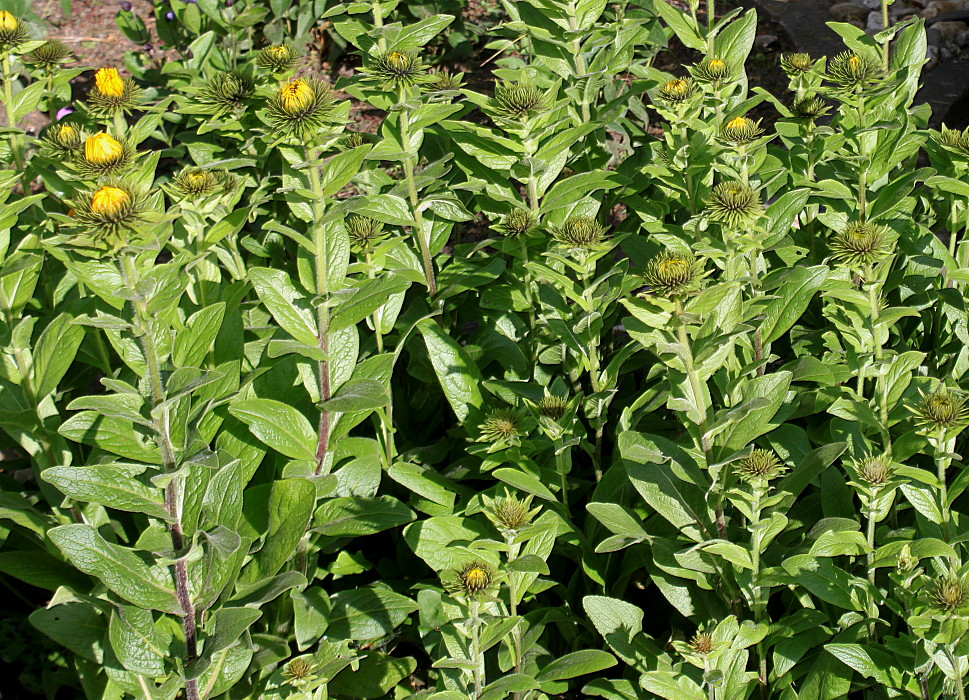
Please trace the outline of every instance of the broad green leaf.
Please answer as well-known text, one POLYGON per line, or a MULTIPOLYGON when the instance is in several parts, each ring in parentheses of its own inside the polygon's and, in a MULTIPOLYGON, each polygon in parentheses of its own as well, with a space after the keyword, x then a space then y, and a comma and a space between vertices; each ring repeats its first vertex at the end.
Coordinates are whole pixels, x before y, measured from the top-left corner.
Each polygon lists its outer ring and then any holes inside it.
POLYGON ((231 414, 246 424, 254 435, 266 444, 284 455, 293 459, 315 460, 318 435, 307 419, 293 407, 274 399, 246 399, 229 406, 229 410, 231 414))
POLYGON ((126 475, 123 470, 106 465, 83 467, 52 467, 42 472, 41 476, 69 497, 82 502, 93 503, 120 510, 141 513, 165 520, 170 519, 164 504, 164 497, 161 490, 147 486, 141 482, 126 475))
POLYGON ((483 400, 479 387, 482 381, 481 374, 464 349, 460 346, 432 319, 426 319, 418 323, 417 328, 423 335, 429 356, 446 398, 460 421, 464 421, 473 409, 481 409, 483 400))
POLYGON ((407 619, 408 615, 418 609, 418 605, 411 599, 387 589, 372 586, 353 590, 341 591, 331 596, 332 610, 327 631, 331 637, 356 641, 368 641, 381 638, 389 634, 407 619))
POLYGON ((280 326, 296 340, 307 345, 318 345, 319 341, 317 325, 307 301, 295 287, 287 274, 283 271, 266 268, 251 268, 249 272, 249 278, 260 300, 280 326))
POLYGON ((71 524, 53 528, 48 533, 49 538, 78 569, 95 577, 115 593, 137 606, 169 613, 177 613, 182 610, 175 597, 171 573, 157 565, 149 564, 134 550, 109 543, 92 527, 82 524, 71 524))
POLYGON ((355 537, 369 535, 406 524, 415 518, 414 513, 400 501, 390 496, 382 496, 371 498, 352 497, 328 499, 314 514, 313 528, 325 535, 333 537, 355 537))

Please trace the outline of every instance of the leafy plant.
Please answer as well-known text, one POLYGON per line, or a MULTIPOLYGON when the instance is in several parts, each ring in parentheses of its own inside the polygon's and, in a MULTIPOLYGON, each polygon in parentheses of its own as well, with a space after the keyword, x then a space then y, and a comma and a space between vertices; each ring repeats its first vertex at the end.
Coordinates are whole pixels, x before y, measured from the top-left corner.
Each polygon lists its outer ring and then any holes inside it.
MULTIPOLYGON (((927 129, 929 108, 912 106, 926 49, 923 22, 915 18, 874 36, 834 22, 847 50, 836 57, 784 56, 790 95, 750 88, 745 70, 756 32, 756 14, 690 2, 687 14, 657 0, 612 7, 598 0, 503 3, 504 21, 491 28, 492 88, 434 60, 462 42, 452 6, 174 3, 160 35, 174 61, 129 52, 125 67, 101 67, 75 112, 34 139, 15 125, 35 109, 56 115, 81 69, 26 30, 21 16, 0 12, 0 44, 7 112, 0 191, 0 409, 5 468, 0 477, 0 579, 13 594, 4 605, 5 660, 20 664, 24 688, 96 698, 405 698, 714 698, 964 697, 969 664, 964 506, 969 244, 969 132, 927 129), (332 83, 303 67, 302 40, 313 26, 331 32, 360 66, 332 83), (652 59, 673 38, 697 53, 696 62, 668 75, 652 59), (382 113, 375 129, 363 130, 362 109, 382 113)), ((145 25, 122 10, 120 26, 141 44, 145 25)))

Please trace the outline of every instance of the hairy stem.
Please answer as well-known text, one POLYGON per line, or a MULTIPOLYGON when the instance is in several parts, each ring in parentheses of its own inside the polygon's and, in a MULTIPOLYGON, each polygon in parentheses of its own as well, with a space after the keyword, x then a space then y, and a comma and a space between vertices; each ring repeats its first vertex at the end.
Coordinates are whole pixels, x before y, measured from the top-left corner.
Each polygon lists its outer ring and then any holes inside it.
MULTIPOLYGON (((14 109, 13 94, 13 83, 14 77, 11 67, 9 53, 4 53, 2 60, 2 66, 4 86, 4 101, 6 110, 7 126, 12 129, 16 129, 16 121, 14 109)), ((20 135, 13 131, 10 135, 10 144, 13 161, 16 170, 21 170, 24 166, 21 148, 20 135)), ((27 189, 25 186, 25 194, 28 194, 27 189)))
MULTIPOLYGON (((329 358, 329 311, 326 303, 321 303, 317 310, 317 331, 319 339, 319 348, 323 356, 317 367, 321 402, 323 402, 318 425, 318 440, 315 455, 316 462, 315 475, 321 475, 327 454, 330 428, 330 413, 324 405, 331 397, 331 374, 329 358)), ((315 262, 315 282, 317 295, 325 298, 328 294, 328 244, 322 222, 324 210, 324 204, 318 160, 319 153, 317 148, 307 148, 307 154, 309 178, 314 198, 313 203, 315 262)))
MULTIPOLYGON (((149 376, 153 419, 152 424, 161 453, 163 473, 174 474, 177 468, 175 453, 170 434, 170 419, 168 407, 164 406, 165 388, 160 365, 160 358, 152 332, 147 304, 137 291, 137 271, 134 256, 126 254, 122 260, 122 273, 126 284, 133 293, 133 318, 149 376)), ((198 656, 196 612, 190 596, 187 571, 187 561, 180 555, 175 561, 173 568, 176 598, 183 613, 182 624, 185 641, 186 656, 183 666, 188 667, 198 656)), ((165 509, 171 519, 168 528, 174 553, 177 557, 184 547, 184 541, 178 492, 179 480, 173 477, 165 488, 165 509)), ((197 678, 185 678, 186 700, 199 700, 197 678)))
POLYGON ((416 159, 416 154, 410 152, 410 109, 404 105, 407 97, 405 88, 401 87, 399 99, 402 106, 400 112, 400 127, 402 146, 405 155, 403 161, 409 198, 415 225, 415 234, 419 245, 427 288, 432 298, 437 292, 434 269, 429 247, 428 234, 420 208, 420 204, 414 174, 414 163, 416 159))

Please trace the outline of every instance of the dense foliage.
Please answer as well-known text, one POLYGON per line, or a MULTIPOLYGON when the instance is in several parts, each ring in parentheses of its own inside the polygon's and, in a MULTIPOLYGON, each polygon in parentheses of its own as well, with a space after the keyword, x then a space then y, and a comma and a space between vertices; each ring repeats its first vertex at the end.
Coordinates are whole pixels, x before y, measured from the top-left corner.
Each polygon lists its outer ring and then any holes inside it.
MULTIPOLYGON (((174 61, 132 50, 123 71, 100 66, 77 110, 33 139, 14 125, 37 109, 56 115, 80 72, 62 46, 32 38, 23 19, 0 11, 0 42, 7 118, 0 170, 0 448, 0 577, 5 587, 2 658, 17 665, 23 687, 52 697, 293 699, 423 697, 443 700, 569 697, 702 699, 962 698, 969 670, 969 567, 966 557, 965 392, 969 362, 969 132, 928 130, 929 108, 912 106, 926 52, 923 23, 915 18, 871 38, 848 24, 832 24, 847 48, 837 57, 784 56, 793 100, 749 89, 744 67, 755 37, 756 13, 733 10, 718 21, 653 0, 607 7, 605 0, 509 1, 489 40, 495 84, 479 90, 434 62, 471 38, 449 33, 455 13, 404 2, 170 2, 175 20, 157 25, 174 61), (307 71, 297 43, 316 25, 343 43, 360 67, 331 85, 307 71), (673 35, 699 57, 672 76, 655 69, 652 59, 673 35), (363 109, 383 115, 375 134, 353 129, 363 109), (749 113, 766 102, 781 115, 769 128, 749 113)), ((134 40, 146 27, 126 10, 118 21, 134 40)))

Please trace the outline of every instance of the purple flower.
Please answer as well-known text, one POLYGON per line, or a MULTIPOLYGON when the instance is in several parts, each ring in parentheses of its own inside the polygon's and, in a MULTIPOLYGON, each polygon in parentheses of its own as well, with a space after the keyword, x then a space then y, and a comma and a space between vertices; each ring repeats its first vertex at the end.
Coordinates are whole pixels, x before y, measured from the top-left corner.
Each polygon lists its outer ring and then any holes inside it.
POLYGON ((70 114, 71 114, 75 111, 69 107, 63 107, 57 111, 56 115, 56 119, 59 121, 70 114))
POLYGON ((166 13, 165 18, 169 21, 171 21, 175 19, 175 17, 174 12, 170 11, 166 13))
POLYGON ((120 5, 122 10, 125 11, 131 11, 132 9, 132 3, 126 0, 120 3, 120 5))

